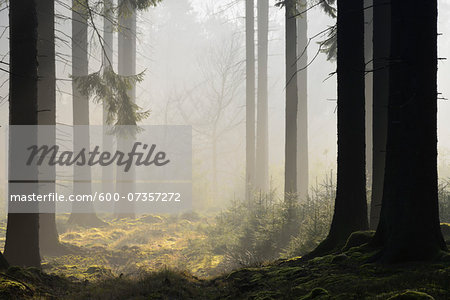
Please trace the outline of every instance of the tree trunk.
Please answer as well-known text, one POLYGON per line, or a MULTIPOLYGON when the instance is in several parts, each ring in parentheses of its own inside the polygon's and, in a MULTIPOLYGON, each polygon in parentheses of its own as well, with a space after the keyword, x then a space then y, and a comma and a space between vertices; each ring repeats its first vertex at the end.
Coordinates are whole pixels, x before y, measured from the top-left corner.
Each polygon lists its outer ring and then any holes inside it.
MULTIPOLYGON (((88 14, 87 9, 86 0, 73 0, 72 4, 73 8, 72 13, 72 75, 76 77, 88 75, 88 47, 87 34, 88 30, 87 19, 88 14)), ((75 152, 83 148, 89 149, 90 142, 89 125, 89 98, 81 92, 77 84, 74 81, 72 85, 73 103, 73 120, 74 130, 73 143, 75 152)), ((87 227, 93 227, 102 226, 106 224, 95 215, 93 203, 89 202, 73 202, 72 207, 72 212, 68 221, 69 223, 87 227)), ((82 168, 74 166, 74 179, 73 188, 74 194, 91 194, 91 188, 90 184, 91 178, 91 171, 87 168, 82 168)))
POLYGON ((258 0, 257 5, 258 47, 258 76, 257 99, 257 120, 256 153, 256 187, 257 191, 266 192, 268 191, 269 180, 268 173, 268 78, 267 74, 268 70, 268 25, 269 21, 268 17, 269 5, 268 0, 258 0))
MULTIPOLYGON (((119 25, 121 26, 118 37, 118 75, 129 76, 136 75, 136 10, 128 6, 128 13, 119 15, 119 25)), ((118 172, 116 177, 117 179, 116 186, 118 194, 125 195, 126 193, 133 192, 134 187, 135 171, 132 167, 126 175, 122 172, 118 172), (128 184, 123 184, 124 182, 128 182, 128 184)), ((127 201, 120 201, 116 203, 115 212, 118 218, 129 217, 134 217, 134 203, 127 201)), ((128 92, 131 101, 135 102, 136 94, 135 85, 128 92)), ((118 137, 118 144, 119 150, 126 143, 125 138, 118 137)), ((137 124, 126 124, 130 126, 137 124)), ((133 137, 125 137, 129 139, 133 137)))
POLYGON ((365 25, 364 30, 364 47, 366 71, 365 78, 365 116, 366 120, 365 124, 366 144, 366 164, 367 186, 372 187, 373 159, 373 84, 373 43, 373 0, 364 0, 364 21, 365 25))
MULTIPOLYGON (((56 91, 55 58, 54 7, 54 1, 50 0, 42 0, 37 2, 38 34, 38 41, 37 45, 39 70, 38 71, 39 78, 38 85, 38 125, 48 125, 46 130, 51 131, 51 143, 56 144, 56 132, 55 128, 56 122, 56 91)), ((55 209, 56 207, 54 202, 44 203, 52 213, 41 213, 39 217, 40 230, 39 234, 40 250, 41 254, 46 254, 51 255, 64 253, 64 247, 60 244, 55 219, 55 209)), ((45 184, 40 185, 39 190, 41 194, 55 193, 56 170, 55 166, 45 165, 39 168, 46 168, 41 172, 51 175, 52 180, 46 180, 45 184)))
POLYGON ((370 216, 370 230, 376 230, 379 221, 383 191, 385 163, 386 140, 387 130, 387 119, 389 88, 389 68, 390 46, 390 0, 373 0, 373 83, 373 151, 372 186, 370 216))
POLYGON ((286 30, 285 43, 286 43, 285 50, 286 87, 285 132, 285 197, 289 195, 296 195, 297 189, 297 117, 298 101, 297 78, 296 74, 297 70, 297 27, 295 15, 297 11, 296 8, 296 0, 287 0, 285 3, 285 26, 286 30))
MULTIPOLYGON (((111 22, 113 18, 112 12, 113 2, 112 0, 104 0, 103 19, 104 23, 103 44, 104 45, 102 61, 104 70, 113 69, 113 26, 111 22)), ((102 166, 102 189, 103 193, 114 193, 114 169, 113 165, 102 166)), ((111 125, 110 127, 107 123, 107 110, 106 101, 103 101, 103 150, 113 150, 113 136, 109 134, 111 125)))
POLYGON ((337 33, 338 50, 337 55, 338 97, 338 122, 337 126, 338 132, 338 153, 337 188, 333 218, 329 234, 325 240, 312 252, 311 256, 324 254, 335 250, 344 245, 349 235, 355 231, 368 229, 366 194, 365 153, 365 112, 364 89, 364 74, 365 70, 364 59, 364 18, 363 1, 354 1, 338 0, 337 33))
POLYGON ((255 182, 255 112, 255 49, 254 26, 254 0, 246 0, 246 200, 249 201, 252 197, 255 182))
POLYGON ((439 226, 437 156, 437 1, 421 1, 415 0, 406 5, 401 1, 391 1, 391 54, 388 127, 386 150, 386 163, 381 216, 376 235, 374 240, 383 246, 382 250, 376 258, 381 262, 388 263, 434 259, 446 246, 439 226))
MULTIPOLYGON (((14 1, 9 2, 10 18, 10 78, 9 125, 38 125, 37 110, 37 88, 38 82, 37 65, 37 19, 36 2, 32 0, 14 1)), ((39 240, 39 213, 8 213, 5 249, 5 257, 11 265, 34 267, 40 267, 39 240)), ((37 167, 30 170, 36 181, 32 182, 22 183, 9 180, 9 194, 27 194, 38 193, 37 184, 37 167)), ((15 149, 14 145, 22 138, 11 129, 9 139, 11 149, 15 149)), ((10 153, 9 178, 16 178, 13 173, 17 172, 12 157, 13 153, 10 153)), ((26 203, 28 209, 38 212, 38 204, 33 202, 26 203)), ((37 145, 37 130, 35 134, 29 134, 37 145)), ((12 208, 12 202, 9 202, 9 207, 12 208)))
MULTIPOLYGON (((308 137, 308 106, 307 102, 308 88, 307 89, 308 82, 307 69, 303 69, 297 73, 298 102, 297 129, 297 191, 299 200, 304 201, 308 198, 309 178, 308 137)), ((303 13, 297 17, 297 70, 307 67, 308 62, 307 47, 308 43, 307 26, 307 4, 305 0, 301 0, 298 11, 303 13)))

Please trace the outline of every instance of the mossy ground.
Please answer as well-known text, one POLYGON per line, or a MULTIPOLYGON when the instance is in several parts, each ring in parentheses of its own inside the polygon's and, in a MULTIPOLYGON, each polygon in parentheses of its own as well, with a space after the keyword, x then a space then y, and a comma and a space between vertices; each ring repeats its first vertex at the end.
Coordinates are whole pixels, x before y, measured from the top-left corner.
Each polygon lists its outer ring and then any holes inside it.
POLYGON ((52 297, 70 299, 267 299, 422 299, 449 299, 450 293, 449 281, 450 275, 450 262, 413 263, 391 266, 366 263, 367 258, 374 253, 364 247, 354 247, 342 254, 320 257, 304 263, 299 257, 288 260, 281 260, 260 268, 245 268, 213 278, 200 279, 186 272, 165 269, 157 272, 144 272, 138 275, 116 276, 94 280, 76 281, 53 275, 48 275, 34 269, 10 268, 6 274, 0 274, 0 296, 10 296, 18 298, 48 298, 52 297))
MULTIPOLYGON (((348 244, 348 249, 343 253, 316 258, 306 262, 299 258, 276 261, 257 268, 244 268, 228 273, 221 272, 219 267, 223 257, 212 254, 204 242, 206 235, 203 225, 212 220, 194 214, 176 217, 147 216, 125 221, 108 220, 109 226, 95 229, 71 228, 62 228, 61 241, 70 244, 74 253, 58 257, 44 257, 42 270, 12 267, 0 274, 0 299, 219 299, 407 299, 450 299, 450 260, 422 263, 412 263, 389 266, 366 262, 377 251, 359 243, 364 243, 366 234, 362 233, 348 244)), ((61 218, 59 224, 65 224, 61 218)))
POLYGON ((224 257, 212 253, 206 245, 207 234, 205 229, 208 223, 214 222, 214 217, 204 217, 194 213, 188 213, 178 216, 168 216, 146 215, 133 219, 124 219, 102 218, 107 221, 108 226, 97 228, 67 227, 65 220, 68 216, 58 216, 60 240, 70 248, 72 253, 57 257, 44 257, 42 265, 44 272, 53 273, 82 281, 86 279, 90 280, 96 278, 108 278, 122 274, 129 275, 137 275, 147 271, 153 271, 168 268, 187 270, 196 276, 203 277, 217 275, 221 272, 218 266, 224 257))

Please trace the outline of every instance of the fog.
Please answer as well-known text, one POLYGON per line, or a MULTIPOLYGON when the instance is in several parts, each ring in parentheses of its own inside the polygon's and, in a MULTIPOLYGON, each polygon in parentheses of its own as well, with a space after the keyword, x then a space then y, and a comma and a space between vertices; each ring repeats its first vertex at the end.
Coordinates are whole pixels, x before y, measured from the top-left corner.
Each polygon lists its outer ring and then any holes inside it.
MULTIPOLYGON (((226 84, 227 102, 216 129, 221 132, 218 144, 218 196, 216 206, 234 198, 244 198, 245 152, 245 42, 244 1, 164 0, 159 6, 138 14, 137 72, 145 72, 145 80, 137 85, 137 103, 144 110, 151 110, 151 116, 140 124, 187 124, 193 126, 194 177, 194 206, 197 199, 206 199, 211 192, 211 123, 207 121, 215 115, 215 90, 221 82, 220 72, 227 69, 230 73, 226 84)), ((310 185, 321 181, 325 175, 336 171, 336 75, 330 76, 335 70, 335 62, 327 62, 325 54, 316 55, 319 47, 317 43, 325 38, 320 35, 311 39, 308 52, 310 64, 307 69, 308 75, 308 102, 310 185)), ((285 90, 284 51, 284 11, 274 6, 275 1, 270 1, 268 86, 269 90, 269 159, 271 187, 279 192, 283 191, 285 90)), ((57 23, 57 89, 57 122, 68 124, 72 123, 70 47, 71 20, 59 19, 57 23)), ((438 107, 439 173, 440 178, 450 178, 450 102, 446 100, 450 95, 450 61, 443 59, 439 61, 438 83, 439 97, 438 107)), ((446 58, 450 47, 450 0, 440 0, 439 5, 439 43, 439 58, 446 58)), ((309 10, 308 21, 308 36, 312 37, 335 23, 318 8, 309 10)), ((0 125, 4 128, 8 123, 8 73, 0 70, 0 94, 2 102, 0 108, 0 125)), ((8 22, 7 11, 0 11, 0 53, 2 62, 8 62, 8 22)), ((99 71, 101 59, 100 47, 94 31, 90 28, 90 52, 89 71, 99 71)), ((101 105, 91 103, 90 124, 102 124, 101 105)), ((6 165, 2 154, 1 187, 6 186, 6 165)), ((67 6, 57 3, 56 8, 61 15, 70 15, 67 6)), ((97 17, 97 27, 102 28, 102 19, 97 17)), ((8 66, 3 64, 2 69, 8 66)))

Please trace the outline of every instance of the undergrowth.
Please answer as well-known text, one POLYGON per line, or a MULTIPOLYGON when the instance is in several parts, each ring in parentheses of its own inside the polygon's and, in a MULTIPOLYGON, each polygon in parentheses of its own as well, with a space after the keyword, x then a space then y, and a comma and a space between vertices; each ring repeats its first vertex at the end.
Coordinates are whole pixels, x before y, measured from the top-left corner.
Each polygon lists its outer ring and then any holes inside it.
POLYGON ((447 299, 450 292, 448 282, 450 275, 450 262, 449 258, 438 261, 424 263, 414 262, 389 266, 366 262, 378 250, 369 248, 366 243, 351 248, 342 253, 320 257, 307 261, 297 258, 281 260, 259 267, 247 267, 209 279, 200 279, 186 272, 172 269, 163 269, 157 272, 143 272, 133 275, 121 275, 99 280, 88 280, 74 282, 59 276, 45 274, 36 269, 11 268, 5 273, 0 273, 0 298, 11 299, 180 299, 351 299, 447 299))
MULTIPOLYGON (((375 264, 367 264, 367 258, 375 251, 363 245, 373 232, 363 232, 354 235, 362 238, 349 241, 344 253, 317 258, 304 263, 299 257, 312 250, 327 234, 331 220, 336 187, 332 179, 328 178, 323 182, 312 187, 309 199, 301 202, 293 196, 278 199, 275 192, 257 195, 249 202, 235 201, 225 210, 217 214, 192 212, 176 215, 141 215, 134 219, 117 220, 111 217, 102 216, 109 226, 98 228, 83 228, 66 224, 68 215, 58 215, 57 222, 61 240, 72 252, 62 256, 43 257, 42 270, 11 268, 0 274, 0 299, 52 298, 85 299, 304 299, 400 299, 407 297, 421 297, 421 292, 438 299, 448 299, 449 261, 424 264, 414 263, 387 267, 375 264)), ((439 187, 440 218, 442 222, 450 222, 450 181, 441 181, 439 187)), ((445 223, 441 226, 446 242, 450 242, 450 225, 445 223)), ((5 234, 6 221, 0 223, 0 236, 5 234)))

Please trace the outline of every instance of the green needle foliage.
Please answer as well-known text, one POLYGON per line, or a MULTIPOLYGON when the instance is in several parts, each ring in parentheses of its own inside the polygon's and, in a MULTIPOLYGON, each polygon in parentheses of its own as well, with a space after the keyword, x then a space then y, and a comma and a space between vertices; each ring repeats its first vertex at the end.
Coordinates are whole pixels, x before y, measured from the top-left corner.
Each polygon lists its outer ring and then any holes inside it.
MULTIPOLYGON (((142 82, 144 78, 144 72, 135 75, 125 76, 115 73, 110 63, 103 67, 98 71, 85 76, 72 77, 74 83, 78 84, 81 93, 90 97, 97 103, 105 104, 107 116, 106 117, 106 123, 111 126, 111 133, 120 136, 133 136, 140 130, 137 123, 150 116, 150 110, 142 111, 140 107, 131 99, 129 92, 135 87, 137 83, 142 82)), ((163 0, 119 0, 116 7, 110 7, 108 13, 113 14, 117 11, 118 16, 130 16, 133 10, 141 11, 157 5, 163 0)), ((92 12, 95 11, 95 15, 101 15, 106 12, 101 10, 104 6, 103 1, 97 1, 90 5, 87 1, 84 7, 89 13, 91 23, 99 37, 100 43, 102 44, 99 33, 95 26, 92 12)), ((111 20, 115 26, 116 30, 120 30, 118 23, 111 20)))
MULTIPOLYGON (((331 61, 335 61, 337 56, 337 25, 333 25, 327 30, 326 39, 322 41, 317 42, 320 46, 320 52, 327 55, 327 60, 331 61)), ((336 20, 337 14, 337 9, 335 8, 336 0, 320 0, 310 4, 313 6, 307 7, 309 5, 302 5, 302 7, 297 7, 296 17, 301 17, 301 13, 306 11, 310 8, 315 6, 319 6, 327 15, 336 20)), ((284 7, 286 0, 280 0, 274 5, 280 8, 284 7)), ((299 4, 301 1, 297 0, 299 4)))
MULTIPOLYGON (((127 135, 131 132, 124 132, 123 125, 135 125, 149 116, 150 111, 141 111, 141 109, 137 104, 133 102, 128 93, 136 83, 142 82, 144 78, 144 72, 130 76, 125 76, 119 75, 109 66, 102 70, 92 73, 87 76, 73 77, 74 82, 78 85, 82 93, 92 98, 97 103, 105 103, 107 115, 106 123, 112 126, 112 133, 120 135, 127 135)), ((133 134, 139 130, 137 126, 133 134)))
MULTIPOLYGON (((328 61, 335 61, 337 57, 337 25, 333 25, 335 26, 331 26, 327 32, 327 37, 325 40, 317 42, 320 46, 320 52, 326 54, 328 61)), ((329 16, 335 20, 337 16, 337 9, 333 6, 336 4, 336 0, 321 0, 320 5, 321 9, 329 16)))
POLYGON ((163 0, 121 0, 123 1, 118 1, 117 9, 118 9, 119 16, 126 16, 130 14, 131 13, 130 9, 135 9, 139 11, 145 10, 151 7, 155 6, 163 0))
POLYGON ((328 62, 329 61, 335 61, 337 57, 337 27, 335 24, 334 26, 330 26, 330 27, 327 34, 327 39, 318 42, 319 46, 320 44, 320 52, 326 54, 328 62))

